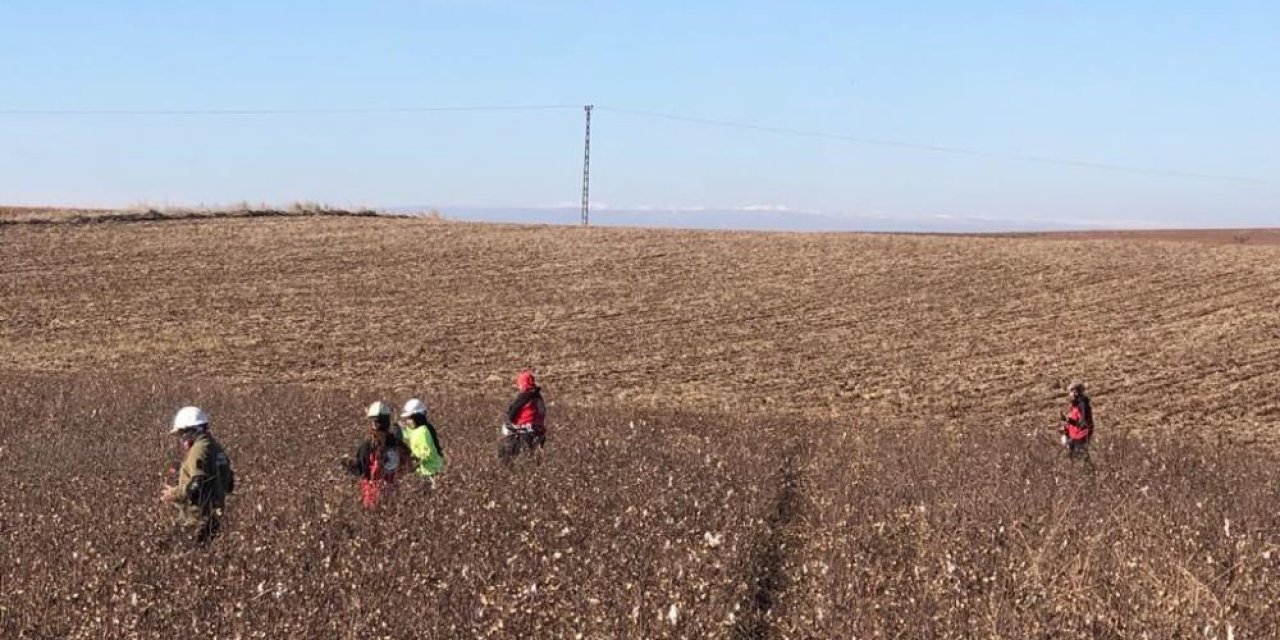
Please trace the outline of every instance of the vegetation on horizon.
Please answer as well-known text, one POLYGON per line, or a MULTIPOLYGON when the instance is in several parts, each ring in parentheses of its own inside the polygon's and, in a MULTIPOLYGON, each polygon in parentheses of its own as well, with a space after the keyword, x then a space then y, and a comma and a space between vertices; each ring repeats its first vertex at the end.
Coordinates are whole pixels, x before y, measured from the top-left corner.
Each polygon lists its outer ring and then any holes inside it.
POLYGON ((261 203, 254 204, 242 202, 227 206, 167 206, 138 205, 117 209, 71 208, 51 207, 0 207, 0 224, 64 224, 234 218, 300 216, 366 216, 387 215, 375 209, 336 207, 325 203, 306 201, 298 201, 282 207, 261 203))

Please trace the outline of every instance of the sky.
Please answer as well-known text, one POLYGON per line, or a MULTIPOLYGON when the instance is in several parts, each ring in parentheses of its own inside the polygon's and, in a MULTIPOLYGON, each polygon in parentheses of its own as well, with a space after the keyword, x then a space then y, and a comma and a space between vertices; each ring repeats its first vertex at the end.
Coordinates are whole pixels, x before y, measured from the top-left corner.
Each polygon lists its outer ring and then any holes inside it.
POLYGON ((0 203, 105 206, 186 206, 307 200, 345 206, 434 207, 463 216, 475 211, 563 214, 581 200, 583 104, 593 104, 591 201, 606 221, 610 211, 734 217, 735 212, 770 212, 766 226, 787 226, 789 216, 885 227, 968 221, 990 228, 1280 226, 1280 2, 1085 1, 1063 2, 929 1, 560 2, 537 0, 300 1, 231 2, 0 0, 0 203), (316 110, 357 109, 355 113, 221 114, 75 114, 20 111, 316 110), (558 106, 546 109, 380 112, 378 108, 558 106), (1028 156, 1144 170, 1126 171, 1006 158, 1028 156))

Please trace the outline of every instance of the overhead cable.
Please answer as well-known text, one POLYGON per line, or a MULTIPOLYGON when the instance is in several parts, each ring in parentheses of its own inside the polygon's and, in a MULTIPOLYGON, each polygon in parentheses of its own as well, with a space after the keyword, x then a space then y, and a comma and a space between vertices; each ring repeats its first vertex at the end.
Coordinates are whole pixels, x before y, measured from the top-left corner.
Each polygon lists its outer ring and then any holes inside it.
POLYGON ((742 129, 775 134, 833 140, 861 144, 1001 160, 1074 167, 1168 177, 1178 177, 1262 185, 1279 185, 1280 181, 1264 179, 1187 171, 1148 168, 1117 164, 1021 154, 992 152, 962 148, 847 135, 834 133, 763 125, 651 111, 597 105, 595 109, 615 113, 718 127, 742 129))

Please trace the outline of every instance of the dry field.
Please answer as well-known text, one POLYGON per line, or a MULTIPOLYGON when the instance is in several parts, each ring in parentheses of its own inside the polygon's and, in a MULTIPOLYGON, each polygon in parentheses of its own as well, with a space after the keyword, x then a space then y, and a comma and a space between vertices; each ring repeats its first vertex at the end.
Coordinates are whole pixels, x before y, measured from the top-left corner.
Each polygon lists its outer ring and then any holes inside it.
POLYGON ((0 602, 1 637, 461 637, 988 638, 1278 637, 1280 625, 1269 604, 1280 599, 1280 475, 1271 445, 1280 444, 1280 246, 1114 240, 716 233, 469 225, 391 218, 258 217, 0 225, 0 602), (377 514, 364 514, 335 461, 356 443, 361 407, 376 396, 396 400, 420 393, 431 401, 451 466, 437 491, 405 490, 377 514), (174 408, 194 401, 208 408, 239 472, 224 534, 210 550, 192 550, 176 537, 154 498, 173 444, 162 433, 174 408), (505 472, 494 463, 495 427, 512 371, 535 366, 552 400, 552 442, 542 464, 505 472), (1065 380, 1091 380, 1100 429, 1092 468, 1063 460, 1051 437, 1065 380))
POLYGON ((1012 234, 1030 238, 1065 239, 1081 240, 1100 239, 1106 240, 1186 242, 1207 244, 1260 245, 1273 245, 1280 244, 1280 229, 1272 228, 1255 228, 1253 229, 1179 229, 1159 230, 1055 232, 1012 234))
POLYGON ((0 376, 0 638, 458 638, 976 638, 1274 638, 1280 630, 1272 605, 1280 596, 1280 474, 1272 458, 1238 451, 1208 453, 1191 447, 1155 446, 1112 434, 1098 443, 1093 471, 1062 459, 1047 434, 940 436, 915 423, 876 431, 768 417, 554 406, 552 439, 541 463, 504 470, 495 462, 495 404, 483 398, 430 397, 450 466, 434 491, 410 477, 377 513, 362 512, 355 488, 336 465, 361 433, 360 409, 371 397, 402 399, 386 389, 342 390, 282 385, 260 388, 95 374, 49 375, 0 376), (207 407, 238 471, 222 536, 208 549, 194 548, 174 532, 169 511, 154 502, 175 442, 162 431, 173 407, 197 400, 207 407))
POLYGON ((363 512, 355 486, 339 469, 338 458, 353 451, 364 430, 361 409, 374 394, 296 388, 232 389, 210 384, 176 384, 170 379, 83 376, 6 378, 0 392, 0 579, 0 638, 131 638, 212 637, 278 638, 485 637, 710 637, 731 631, 750 600, 759 532, 776 495, 770 449, 753 446, 752 434, 778 441, 779 427, 761 417, 725 430, 724 424, 672 411, 641 416, 557 407, 552 446, 540 465, 522 464, 507 472, 495 459, 498 408, 480 401, 432 398, 449 466, 436 491, 411 476, 377 513, 363 512), (197 400, 207 407, 237 469, 237 486, 221 536, 211 549, 197 549, 173 531, 173 511, 156 503, 163 471, 177 444, 162 429, 173 407, 197 400))
POLYGON ((943 428, 1042 428, 1058 409, 1061 387, 1071 377, 1089 380, 1105 429, 1253 441, 1280 437, 1280 247, 1140 242, 888 236, 753 234, 467 225, 408 219, 301 217, 71 225, 0 225, 0 368, 16 371, 155 371, 258 385, 279 383, 370 384, 466 393, 505 393, 512 370, 534 365, 561 400, 729 410, 745 403, 766 410, 829 420, 909 416, 938 421, 943 428))

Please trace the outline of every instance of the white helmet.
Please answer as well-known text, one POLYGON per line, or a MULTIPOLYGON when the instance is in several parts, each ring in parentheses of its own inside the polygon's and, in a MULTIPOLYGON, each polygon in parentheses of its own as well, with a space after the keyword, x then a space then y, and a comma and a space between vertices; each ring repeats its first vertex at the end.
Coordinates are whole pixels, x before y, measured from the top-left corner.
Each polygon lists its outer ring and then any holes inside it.
POLYGON ((187 406, 180 409, 174 417, 169 433, 174 434, 187 429, 203 427, 207 427, 209 420, 207 414, 196 406, 187 406))
POLYGON ((389 405, 381 401, 378 401, 371 404, 368 408, 366 413, 366 417, 370 418, 385 417, 389 417, 392 413, 389 405))
POLYGON ((404 406, 400 414, 400 418, 406 418, 415 414, 420 414, 425 417, 428 412, 428 407, 422 400, 415 398, 407 401, 404 406))

